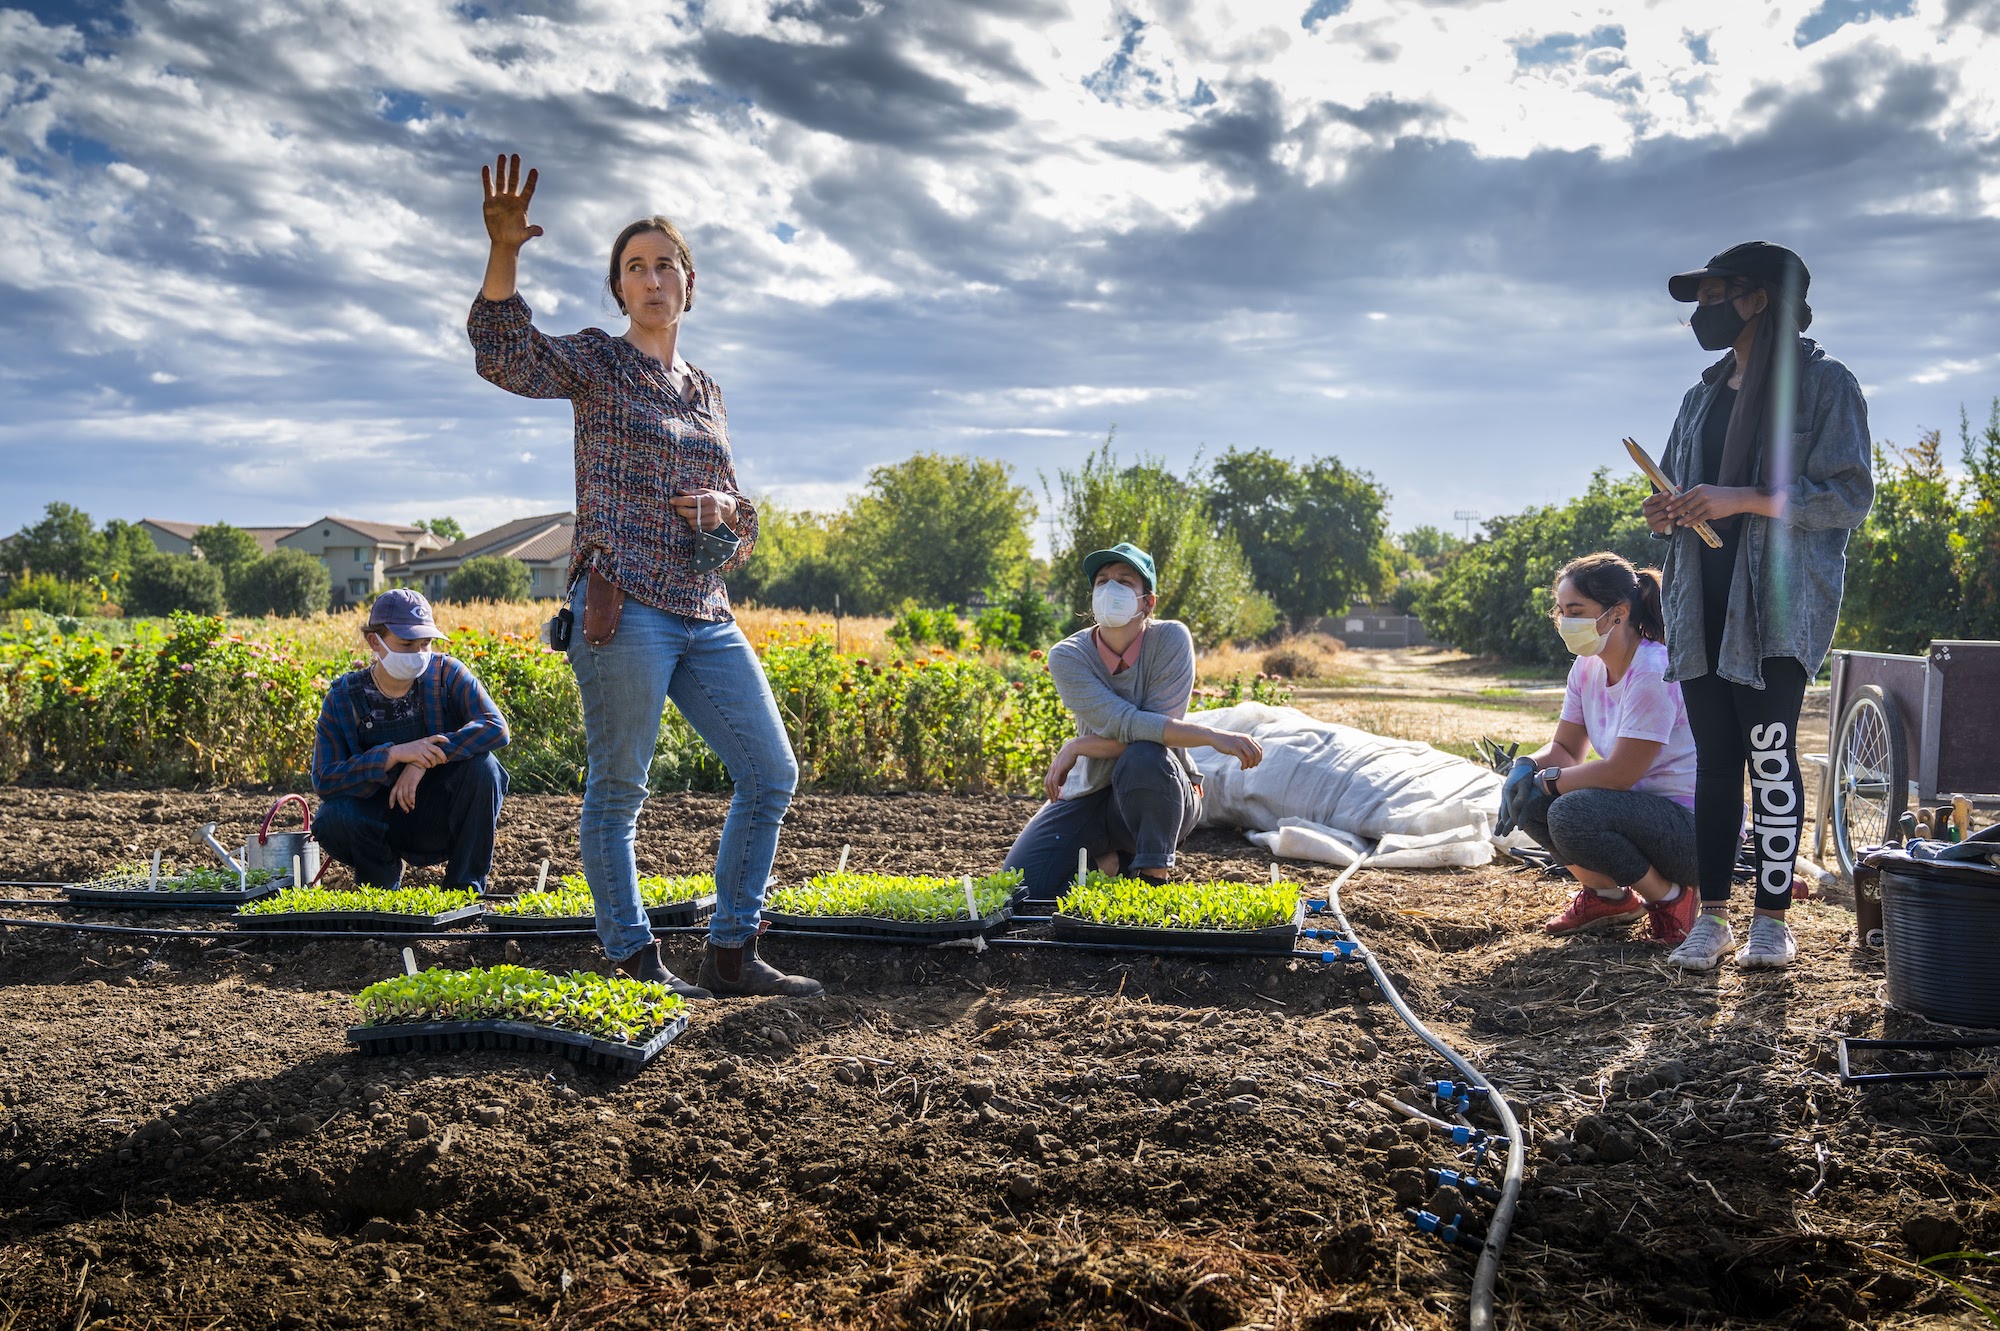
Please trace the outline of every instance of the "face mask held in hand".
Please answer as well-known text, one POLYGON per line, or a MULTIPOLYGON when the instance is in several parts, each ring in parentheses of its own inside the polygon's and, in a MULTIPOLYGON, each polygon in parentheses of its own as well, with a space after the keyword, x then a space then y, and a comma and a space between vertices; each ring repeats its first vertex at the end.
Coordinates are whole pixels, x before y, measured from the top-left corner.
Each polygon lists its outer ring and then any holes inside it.
POLYGON ((1602 652, 1608 642, 1609 632, 1598 632, 1596 626, 1600 618, 1563 616, 1558 620, 1558 632, 1569 649, 1578 656, 1595 656, 1602 652))
POLYGON ((1092 613, 1097 622, 1104 627, 1119 628, 1132 621, 1139 613, 1139 595, 1131 588, 1115 580, 1108 580, 1094 587, 1092 597, 1092 613))
POLYGON ((390 650, 377 639, 380 654, 378 660, 386 674, 395 679, 407 681, 420 677, 430 665, 433 654, 429 649, 413 652, 399 652, 390 650))

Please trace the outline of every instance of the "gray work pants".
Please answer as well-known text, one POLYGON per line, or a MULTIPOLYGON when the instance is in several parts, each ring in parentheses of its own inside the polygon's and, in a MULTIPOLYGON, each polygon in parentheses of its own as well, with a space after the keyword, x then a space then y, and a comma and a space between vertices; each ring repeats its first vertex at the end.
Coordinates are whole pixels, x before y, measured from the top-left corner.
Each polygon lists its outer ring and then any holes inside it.
POLYGON ((1197 798, 1186 771, 1176 755, 1157 742, 1130 743, 1115 761, 1109 786, 1076 798, 1045 803, 1018 837, 1003 867, 1022 870, 1029 898, 1053 899, 1074 881, 1079 847, 1085 848, 1093 860, 1112 851, 1120 855, 1122 871, 1172 868, 1177 848, 1193 830, 1198 812, 1197 798))

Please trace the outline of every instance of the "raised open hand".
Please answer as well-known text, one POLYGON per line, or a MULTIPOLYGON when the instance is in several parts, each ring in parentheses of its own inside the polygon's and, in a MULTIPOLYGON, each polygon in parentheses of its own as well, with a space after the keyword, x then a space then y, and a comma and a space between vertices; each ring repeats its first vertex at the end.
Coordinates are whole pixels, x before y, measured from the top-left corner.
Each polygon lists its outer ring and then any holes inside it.
POLYGON ((527 240, 544 234, 542 227, 527 222, 528 208, 537 186, 538 172, 530 168, 524 182, 521 178, 521 160, 518 154, 500 156, 492 167, 482 165, 483 217, 490 241, 494 246, 518 250, 527 240))

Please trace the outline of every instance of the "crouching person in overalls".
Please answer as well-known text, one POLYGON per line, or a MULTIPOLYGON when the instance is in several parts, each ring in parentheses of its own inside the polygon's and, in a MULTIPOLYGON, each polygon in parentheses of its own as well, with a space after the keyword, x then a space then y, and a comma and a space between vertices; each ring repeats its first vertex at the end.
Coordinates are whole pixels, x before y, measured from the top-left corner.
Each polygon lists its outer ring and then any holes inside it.
POLYGON ((433 652, 431 643, 444 638, 423 595, 399 588, 376 598, 362 637, 376 660, 333 681, 318 722, 312 768, 314 788, 321 800, 313 831, 325 855, 350 867, 357 884, 395 888, 406 864, 443 865, 446 886, 486 890, 496 828, 509 780, 493 754, 510 741, 508 725, 479 681, 460 660, 433 652))
POLYGON ((1255 739, 1185 721, 1195 678, 1195 653, 1190 632, 1182 622, 1151 618, 1157 600, 1153 560, 1133 544, 1123 543, 1085 556, 1083 569, 1092 586, 1092 625, 1053 646, 1047 662, 1059 696, 1076 718, 1078 734, 1058 752, 1045 778, 1046 802, 1019 836, 1004 865, 1022 871, 1029 898, 1054 899, 1074 877, 1080 848, 1099 871, 1164 882, 1171 878, 1177 849, 1193 829, 1199 813, 1200 781, 1186 749, 1207 746, 1236 757, 1247 770, 1262 759, 1255 739), (1069 780, 1080 766, 1081 780, 1069 780))

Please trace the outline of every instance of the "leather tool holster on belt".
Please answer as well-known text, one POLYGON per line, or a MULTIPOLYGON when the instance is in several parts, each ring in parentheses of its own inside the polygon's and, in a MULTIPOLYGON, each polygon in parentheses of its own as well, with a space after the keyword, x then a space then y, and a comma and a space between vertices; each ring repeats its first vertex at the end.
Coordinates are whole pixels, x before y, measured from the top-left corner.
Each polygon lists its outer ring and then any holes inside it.
POLYGON ((609 644, 617 631, 627 594, 608 580, 592 565, 588 571, 582 621, 582 633, 585 643, 594 648, 609 644))

